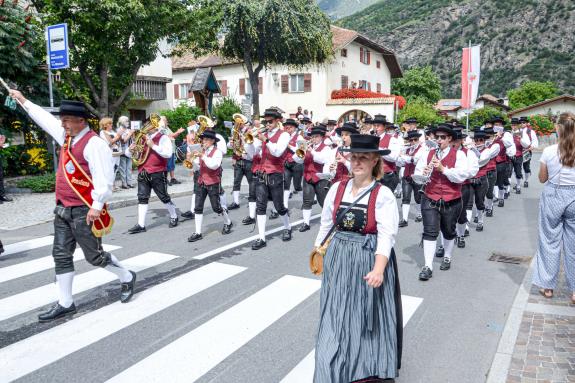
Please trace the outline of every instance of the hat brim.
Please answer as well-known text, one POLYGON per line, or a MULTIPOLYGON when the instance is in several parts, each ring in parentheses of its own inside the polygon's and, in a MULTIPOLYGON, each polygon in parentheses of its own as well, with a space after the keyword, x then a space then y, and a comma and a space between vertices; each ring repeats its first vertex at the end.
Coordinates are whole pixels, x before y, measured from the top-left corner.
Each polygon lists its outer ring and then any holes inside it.
POLYGON ((340 134, 345 131, 351 134, 359 134, 358 130, 353 128, 346 127, 336 128, 336 132, 338 135, 342 135, 340 134))
POLYGON ((211 136, 207 136, 203 134, 198 137, 201 139, 205 139, 203 138, 212 139, 216 141, 214 142, 218 142, 220 141, 218 137, 217 136, 213 137, 211 136))
POLYGON ((312 129, 309 134, 311 136, 316 135, 320 135, 324 136, 326 135, 326 131, 320 130, 312 129))
POLYGON ((446 133, 454 139, 458 138, 457 137, 457 133, 451 129, 444 127, 437 127, 433 133, 436 134, 440 132, 446 133))
POLYGON ((80 112, 68 111, 58 111, 60 110, 52 112, 53 115, 62 116, 67 116, 80 117, 86 119, 95 118, 93 117, 96 117, 89 113, 80 112))
POLYGON ((351 148, 341 148, 338 150, 342 152, 359 153, 377 153, 383 156, 383 155, 387 155, 391 153, 391 150, 387 149, 379 149, 359 148, 353 148, 349 147, 351 148))

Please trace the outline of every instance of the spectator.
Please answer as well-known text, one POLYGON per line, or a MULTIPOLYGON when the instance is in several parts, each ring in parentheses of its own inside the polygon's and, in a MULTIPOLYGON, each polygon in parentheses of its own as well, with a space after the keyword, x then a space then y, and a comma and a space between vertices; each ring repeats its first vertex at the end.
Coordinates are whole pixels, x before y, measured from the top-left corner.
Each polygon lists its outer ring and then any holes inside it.
POLYGON ((175 172, 176 154, 177 148, 175 142, 176 137, 186 130, 183 128, 179 128, 176 132, 172 132, 169 128, 168 121, 165 116, 160 116, 160 132, 166 135, 170 138, 172 145, 172 155, 168 162, 166 170, 169 173, 170 179, 168 183, 169 186, 182 183, 175 178, 175 172))
POLYGON ((120 174, 121 184, 121 188, 124 189, 133 188, 132 173, 132 167, 131 154, 129 147, 132 142, 132 137, 135 131, 130 128, 130 119, 126 116, 122 116, 118 119, 117 126, 117 131, 124 130, 119 141, 120 151, 119 165, 118 170, 120 174))
MULTIPOLYGON (((4 202, 11 202, 12 200, 11 198, 6 196, 5 194, 4 181, 4 175, 3 173, 2 158, 0 154, 0 205, 4 202)), ((4 135, 0 134, 0 152, 1 154, 2 150, 6 144, 6 138, 4 135)), ((0 246, 1 248, 1 244, 0 242, 0 246)))
POLYGON ((540 287, 540 293, 547 298, 551 298, 556 287, 560 270, 562 251, 564 255, 564 270, 567 285, 571 294, 571 302, 575 305, 575 240, 575 113, 562 113, 556 125, 556 130, 559 143, 545 148, 540 160, 539 181, 545 184, 540 201, 538 250, 533 278, 533 284, 540 287))
MULTIPOLYGON (((106 141, 112 150, 113 154, 114 168, 115 174, 116 176, 119 168, 120 158, 121 153, 120 150, 120 142, 125 129, 121 128, 117 131, 113 131, 113 121, 110 117, 106 117, 99 120, 100 133, 100 137, 106 141)), ((115 186, 112 190, 116 191, 119 189, 115 186)))

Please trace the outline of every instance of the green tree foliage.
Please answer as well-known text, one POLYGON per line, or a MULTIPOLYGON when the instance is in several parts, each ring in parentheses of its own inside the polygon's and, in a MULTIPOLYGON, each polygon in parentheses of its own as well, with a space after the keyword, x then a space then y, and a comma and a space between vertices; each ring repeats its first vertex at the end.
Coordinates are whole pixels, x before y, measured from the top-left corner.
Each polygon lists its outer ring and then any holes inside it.
POLYGON ((139 68, 152 62, 160 52, 160 45, 162 41, 174 42, 186 36, 192 24, 188 7, 193 5, 192 0, 98 0, 36 0, 32 3, 43 15, 42 19, 45 25, 64 22, 68 23, 69 33, 70 59, 73 69, 62 70, 63 90, 68 97, 73 96, 86 102, 90 111, 100 118, 106 116, 113 116, 119 111, 129 96, 139 68))
MULTIPOLYGON (((490 120, 496 117, 502 117, 505 121, 505 125, 508 125, 509 119, 505 113, 499 109, 487 106, 487 107, 476 109, 469 115, 469 125, 470 129, 484 125, 486 121, 490 120)), ((466 119, 464 117, 460 122, 465 125, 466 119)))
MULTIPOLYGON (((301 67, 311 64, 320 64, 326 62, 333 54, 329 19, 319 8, 314 0, 201 0, 201 5, 196 6, 194 19, 201 20, 201 27, 197 29, 191 41, 181 41, 195 53, 217 53, 229 60, 243 62, 248 73, 251 89, 258 89, 258 78, 261 70, 273 64, 301 67), (223 35, 221 43, 216 39, 223 35)), ((254 115, 259 115, 259 92, 252 92, 252 102, 254 115)))
POLYGON ((6 79, 17 81, 29 73, 36 67, 38 63, 32 51, 32 40, 37 37, 38 30, 32 22, 32 17, 26 9, 12 2, 0 2, 0 76, 6 79))
POLYGON ((415 67, 410 69, 405 72, 402 78, 395 79, 392 84, 392 93, 403 96, 407 100, 415 98, 421 98, 434 105, 441 97, 441 85, 439 77, 433 70, 431 66, 425 66, 423 67, 415 67))
POLYGON ((553 82, 525 81, 519 88, 508 91, 507 94, 509 100, 510 108, 515 109, 522 108, 541 101, 557 96, 558 90, 556 86, 553 82))
POLYGON ((425 99, 421 98, 413 98, 408 101, 405 107, 399 111, 397 119, 400 123, 411 117, 417 118, 419 125, 424 126, 432 124, 436 124, 444 121, 444 118, 438 115, 432 104, 425 99))
POLYGON ((213 114, 217 121, 217 131, 223 135, 227 137, 230 135, 230 130, 225 128, 224 121, 233 121, 232 116, 236 113, 241 113, 241 109, 239 104, 231 97, 225 97, 214 106, 213 114))
MULTIPOLYGON (((197 116, 202 114, 202 112, 199 108, 195 107, 190 107, 186 104, 182 104, 174 109, 170 110, 164 110, 159 112, 160 115, 164 115, 167 119, 169 128, 174 132, 181 128, 187 128, 188 122, 196 118, 197 116)), ((182 133, 179 139, 183 138, 186 133, 182 133)))

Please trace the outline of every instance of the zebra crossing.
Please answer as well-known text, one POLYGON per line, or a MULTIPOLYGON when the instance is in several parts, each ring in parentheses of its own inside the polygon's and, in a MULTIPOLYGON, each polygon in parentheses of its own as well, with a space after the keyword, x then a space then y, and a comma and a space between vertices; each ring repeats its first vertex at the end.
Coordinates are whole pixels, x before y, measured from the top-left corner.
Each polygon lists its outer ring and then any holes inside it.
MULTIPOLYGON (((146 322, 151 317, 184 304, 187 300, 216 288, 230 291, 236 288, 235 279, 249 271, 246 267, 216 261, 205 264, 139 292, 129 304, 115 302, 71 318, 0 349, 0 381, 48 381, 56 365, 62 369, 62 361, 95 347, 100 343, 123 332, 145 327, 144 331, 153 331, 146 322)), ((164 344, 153 345, 146 355, 127 355, 130 365, 102 379, 92 376, 86 381, 131 382, 193 382, 199 380, 217 366, 265 331, 274 330, 275 323, 318 293, 322 283, 317 279, 290 275, 282 275, 238 298, 222 311, 164 344)), ((36 287, 0 300, 0 324, 19 315, 36 315, 36 310, 54 301, 55 284, 36 287)), ((0 284, 47 270, 52 267, 50 257, 43 257, 0 268, 0 284)), ((128 268, 139 271, 169 264, 181 256, 151 251, 121 260, 128 268)), ((93 269, 75 276, 74 294, 101 287, 114 280, 116 276, 101 269, 93 269)), ((304 383, 313 381, 314 351, 312 350, 281 379, 282 383, 304 383)), ((12 244, 10 255, 50 246, 52 237, 12 244)), ((403 295, 404 327, 422 302, 421 298, 403 295)), ((234 243, 209 252, 210 255, 232 248, 234 243)), ((76 251, 74 262, 84 262, 81 251, 76 251)), ((109 251, 122 249, 117 246, 103 245, 109 251)), ((207 258, 206 254, 195 257, 199 260, 207 258)), ((239 247, 243 240, 234 245, 239 247)))

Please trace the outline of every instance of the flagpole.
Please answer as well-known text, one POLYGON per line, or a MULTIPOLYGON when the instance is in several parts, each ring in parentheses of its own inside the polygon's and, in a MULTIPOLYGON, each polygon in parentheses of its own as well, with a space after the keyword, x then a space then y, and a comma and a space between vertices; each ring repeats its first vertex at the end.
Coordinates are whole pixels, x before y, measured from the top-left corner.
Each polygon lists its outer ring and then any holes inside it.
POLYGON ((469 116, 471 112, 471 92, 470 73, 472 59, 471 50, 471 40, 469 40, 469 46, 468 50, 469 56, 468 71, 467 75, 468 89, 468 102, 469 102, 467 114, 466 119, 466 134, 469 135, 469 116))

